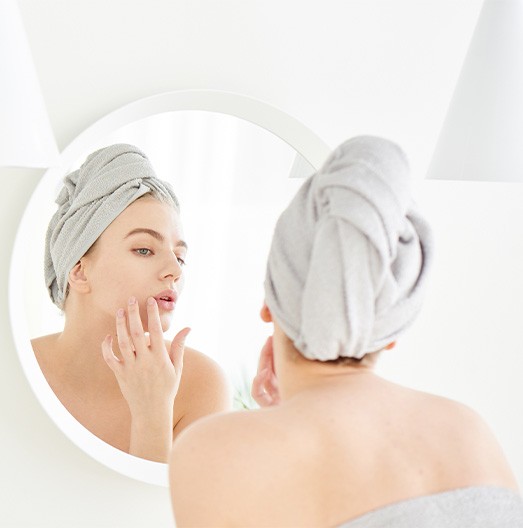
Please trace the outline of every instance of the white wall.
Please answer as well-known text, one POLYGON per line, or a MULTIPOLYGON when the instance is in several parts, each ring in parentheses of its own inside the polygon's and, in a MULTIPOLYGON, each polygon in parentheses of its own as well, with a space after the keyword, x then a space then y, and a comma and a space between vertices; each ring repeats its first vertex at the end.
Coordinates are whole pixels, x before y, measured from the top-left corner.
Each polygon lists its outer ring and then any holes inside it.
MULTIPOLYGON (((416 176, 424 176, 480 7, 480 0, 412 1, 331 0, 310 2, 261 0, 201 0, 195 3, 170 0, 45 0, 19 0, 53 126, 62 148, 89 124, 123 104, 148 95, 176 89, 201 88, 228 90, 253 96, 277 106, 304 122, 332 146, 358 132, 381 134, 397 140, 409 153, 416 176)), ((397 349, 384 358, 383 371, 394 379, 463 400, 477 409, 492 425, 523 483, 521 407, 523 388, 518 375, 523 369, 523 338, 518 333, 518 314, 522 313, 520 264, 523 260, 522 186, 420 182, 420 197, 434 223, 439 251, 429 298, 418 323, 397 349)), ((9 259, 17 225, 27 201, 42 172, 2 169, 0 178, 5 184, 0 195, 1 239, 4 257, 0 261, 0 331, 2 361, 0 371, 1 505, 0 524, 9 526, 67 527, 172 526, 167 490, 126 479, 87 457, 56 429, 39 406, 25 380, 15 352, 7 312, 7 283, 9 259)))

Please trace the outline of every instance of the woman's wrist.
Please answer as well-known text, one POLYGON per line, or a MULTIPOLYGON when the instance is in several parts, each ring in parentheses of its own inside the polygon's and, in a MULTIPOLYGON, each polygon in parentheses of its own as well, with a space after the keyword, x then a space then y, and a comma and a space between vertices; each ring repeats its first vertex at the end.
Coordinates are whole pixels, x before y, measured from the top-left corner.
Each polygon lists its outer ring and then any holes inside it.
POLYGON ((132 422, 140 423, 163 423, 169 416, 171 419, 171 424, 174 411, 174 399, 173 397, 172 402, 170 398, 160 403, 144 405, 129 405, 129 408, 132 422))
POLYGON ((131 421, 130 447, 129 451, 132 455, 151 460, 161 462, 166 462, 171 448, 173 436, 173 410, 171 406, 171 409, 163 412, 157 410, 153 413, 145 415, 132 416, 131 421))

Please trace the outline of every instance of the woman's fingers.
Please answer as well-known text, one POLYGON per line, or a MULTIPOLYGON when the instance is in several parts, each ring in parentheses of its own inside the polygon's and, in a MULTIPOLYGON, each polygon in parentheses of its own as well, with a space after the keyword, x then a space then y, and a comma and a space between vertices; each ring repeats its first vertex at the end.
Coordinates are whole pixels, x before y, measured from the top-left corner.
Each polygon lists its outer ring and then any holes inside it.
POLYGON ((274 405, 280 402, 279 388, 277 379, 273 371, 269 370, 269 373, 265 385, 265 390, 270 396, 274 405))
POLYGON ((260 372, 259 370, 253 380, 251 388, 251 395, 259 404, 258 399, 264 396, 265 392, 264 385, 264 381, 268 371, 268 369, 262 369, 260 372))
POLYGON ((139 306, 135 297, 130 297, 128 303, 128 314, 130 335, 136 353, 143 353, 147 348, 146 340, 142 323, 139 311, 139 306))
POLYGON ((267 382, 268 379, 271 374, 269 369, 263 369, 256 375, 253 381, 251 389, 251 394, 255 401, 262 407, 274 405, 274 395, 270 392, 266 390, 267 382))
POLYGON ((169 352, 163 337, 158 307, 154 299, 147 299, 147 313, 148 333, 144 334, 144 326, 140 317, 139 306, 135 299, 131 299, 127 313, 122 309, 118 310, 116 320, 117 336, 120 353, 116 358, 112 351, 111 338, 106 338, 102 344, 102 351, 104 359, 115 375, 123 395, 128 404, 132 417, 141 420, 156 416, 159 409, 172 409, 180 382, 183 363, 184 341, 189 329, 185 329, 177 335, 169 352))
POLYGON ((102 353, 103 357, 107 364, 115 374, 119 371, 121 364, 120 360, 114 355, 112 348, 112 340, 113 342, 112 336, 108 335, 102 343, 102 353))
POLYGON ((132 343, 128 332, 126 319, 125 312, 121 307, 116 314, 116 329, 118 345, 119 349, 124 361, 130 361, 135 359, 135 355, 132 343))
POLYGON ((273 354, 273 340, 271 335, 266 341, 260 353, 260 357, 259 361, 257 374, 253 380, 251 391, 251 395, 261 407, 279 404, 280 400, 277 378, 274 371, 273 354))
POLYGON ((165 346, 163 340, 163 332, 157 302, 153 297, 149 297, 146 302, 147 306, 148 326, 151 350, 164 350, 165 346))
POLYGON ((260 355, 257 372, 259 373, 263 370, 267 368, 272 368, 273 358, 272 340, 272 336, 269 336, 264 345, 260 353, 260 355))
POLYGON ((169 355, 176 372, 180 373, 183 367, 183 360, 184 352, 185 340, 191 329, 187 327, 178 332, 174 338, 171 344, 169 355))

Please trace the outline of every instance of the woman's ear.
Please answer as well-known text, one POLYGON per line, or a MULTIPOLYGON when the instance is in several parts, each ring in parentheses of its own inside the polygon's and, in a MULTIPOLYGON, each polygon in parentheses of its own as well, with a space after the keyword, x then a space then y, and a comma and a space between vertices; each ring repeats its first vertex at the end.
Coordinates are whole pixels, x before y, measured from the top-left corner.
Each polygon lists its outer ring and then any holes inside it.
POLYGON ((396 341, 394 341, 388 344, 388 345, 384 347, 384 350, 389 350, 393 349, 396 345, 396 341))
POLYGON ((273 321, 271 312, 267 306, 264 302, 262 307, 260 311, 260 315, 261 319, 265 322, 271 322, 273 321))
POLYGON ((82 258, 71 270, 68 277, 69 291, 73 290, 79 293, 89 293, 90 287, 86 274, 85 269, 85 263, 82 258))

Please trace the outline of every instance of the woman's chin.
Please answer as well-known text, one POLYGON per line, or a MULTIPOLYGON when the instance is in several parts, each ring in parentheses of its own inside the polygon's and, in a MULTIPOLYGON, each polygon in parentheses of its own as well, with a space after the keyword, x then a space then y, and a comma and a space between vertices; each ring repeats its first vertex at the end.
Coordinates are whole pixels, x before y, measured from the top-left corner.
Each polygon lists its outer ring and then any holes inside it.
POLYGON ((171 313, 169 314, 161 314, 160 319, 162 330, 165 333, 172 325, 173 318, 173 314, 171 313))

